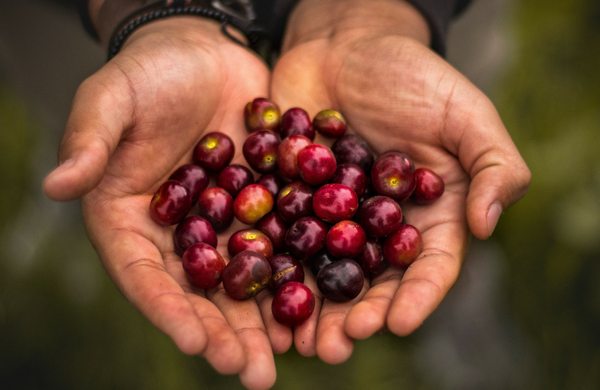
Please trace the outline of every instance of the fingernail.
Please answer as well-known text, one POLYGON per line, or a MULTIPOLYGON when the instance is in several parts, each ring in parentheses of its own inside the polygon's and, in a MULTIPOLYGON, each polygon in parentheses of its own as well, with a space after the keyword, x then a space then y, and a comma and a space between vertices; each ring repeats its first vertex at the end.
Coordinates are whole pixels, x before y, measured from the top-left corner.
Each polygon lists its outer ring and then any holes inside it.
POLYGON ((488 236, 491 236, 496 226, 500 216, 502 213, 502 207, 498 202, 494 202, 488 211, 487 218, 488 236))

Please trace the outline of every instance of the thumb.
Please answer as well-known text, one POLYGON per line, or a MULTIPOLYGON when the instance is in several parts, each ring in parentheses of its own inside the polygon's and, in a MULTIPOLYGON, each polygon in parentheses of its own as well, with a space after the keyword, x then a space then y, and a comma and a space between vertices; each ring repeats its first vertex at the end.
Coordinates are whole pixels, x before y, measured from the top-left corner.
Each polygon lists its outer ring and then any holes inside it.
POLYGON ((49 198, 58 201, 69 201, 83 196, 96 187, 102 179, 110 157, 115 150, 124 130, 132 126, 134 106, 130 87, 125 75, 106 67, 80 84, 74 99, 64 135, 59 148, 59 166, 46 177, 43 184, 44 191, 49 198))

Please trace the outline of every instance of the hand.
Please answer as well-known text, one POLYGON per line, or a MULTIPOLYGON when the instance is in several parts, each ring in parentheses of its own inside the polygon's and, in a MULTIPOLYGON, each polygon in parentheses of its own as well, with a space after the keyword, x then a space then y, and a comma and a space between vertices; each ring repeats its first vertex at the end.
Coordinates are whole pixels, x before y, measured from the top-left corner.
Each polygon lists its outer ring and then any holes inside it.
MULTIPOLYGON (((177 17, 151 23, 132 34, 119 54, 81 85, 75 97, 59 153, 60 166, 45 179, 44 188, 49 198, 65 201, 83 197, 82 207, 88 234, 105 268, 120 290, 152 323, 171 338, 184 353, 203 355, 217 371, 227 374, 239 373, 242 383, 250 389, 268 388, 275 382, 275 368, 272 350, 255 299, 239 302, 227 297, 222 287, 207 291, 195 289, 186 280, 179 257, 174 252, 173 235, 174 227, 162 227, 151 220, 149 213, 150 200, 157 189, 178 166, 191 162, 192 151, 205 132, 220 131, 228 134, 236 144, 235 163, 243 160, 241 148, 247 134, 243 124, 243 107, 249 100, 268 94, 269 70, 255 55, 222 35, 216 22, 195 17, 177 17)), ((219 236, 219 251, 226 254, 226 244, 231 233, 242 227, 234 226, 219 236)))
MULTIPOLYGON (((282 112, 293 106, 304 107, 312 117, 323 108, 336 108, 345 115, 349 128, 368 142, 377 154, 390 150, 399 150, 411 156, 417 167, 428 167, 441 175, 447 185, 444 195, 433 205, 422 207, 406 202, 401 205, 408 223, 415 225, 422 233, 424 249, 418 259, 405 271, 392 268, 366 285, 361 296, 348 303, 334 303, 320 299, 313 317, 284 340, 271 339, 274 349, 294 339, 297 350, 304 355, 318 354, 325 362, 335 364, 346 360, 352 353, 354 339, 366 338, 386 328, 398 335, 406 335, 418 328, 440 303, 457 279, 469 242, 469 229, 479 240, 491 236, 501 212, 524 195, 529 185, 530 173, 512 141, 492 103, 463 76, 428 48, 429 33, 426 22, 412 6, 397 0, 303 0, 290 19, 282 55, 273 72, 271 88, 272 99, 280 105, 282 112)), ((306 282, 317 292, 313 280, 306 282)))

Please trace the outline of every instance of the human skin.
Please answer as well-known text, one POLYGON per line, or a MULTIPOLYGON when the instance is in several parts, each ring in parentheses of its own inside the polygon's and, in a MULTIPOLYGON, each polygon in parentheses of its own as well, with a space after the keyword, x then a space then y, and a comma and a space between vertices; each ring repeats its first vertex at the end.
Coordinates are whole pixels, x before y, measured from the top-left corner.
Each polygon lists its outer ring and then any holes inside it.
MULTIPOLYGON (((192 162, 193 149, 204 134, 214 131, 224 132, 232 138, 237 148, 233 163, 245 164, 241 150, 247 134, 243 123, 242 108, 257 96, 267 96, 270 72, 266 66, 255 54, 225 37, 217 22, 197 17, 174 17, 151 23, 138 29, 128 38, 122 51, 97 72, 82 83, 76 94, 59 152, 59 167, 49 174, 44 183, 44 190, 51 199, 65 201, 82 198, 82 210, 89 237, 109 275, 126 298, 158 328, 170 337, 184 353, 204 356, 219 373, 239 374, 242 384, 252 390, 272 387, 276 376, 273 354, 258 305, 254 299, 241 302, 228 297, 221 286, 207 290, 194 289, 185 278, 180 258, 174 253, 173 229, 160 226, 151 220, 148 209, 152 195, 177 167, 192 162)), ((227 259, 226 245, 231 234, 244 226, 235 222, 230 228, 218 236, 219 252, 227 259)), ((96 8, 94 3, 89 5, 92 15, 96 8)))
MULTIPOLYGON (((420 326, 441 302, 458 277, 471 235, 484 240, 491 235, 502 212, 526 193, 530 180, 530 172, 511 139, 491 101, 462 75, 429 48, 430 35, 426 21, 418 11, 407 3, 397 0, 302 0, 289 19, 281 57, 273 71, 270 95, 283 111, 291 107, 303 107, 312 116, 324 108, 334 108, 344 114, 350 131, 362 137, 379 154, 391 150, 399 150, 412 157, 417 167, 429 167, 445 180, 446 191, 435 204, 423 207, 407 203, 402 205, 407 221, 416 225, 423 234, 423 251, 417 260, 405 271, 391 267, 366 285, 359 297, 347 303, 334 303, 321 298, 310 272, 304 282, 315 292, 317 302, 312 316, 306 323, 286 333, 269 327, 271 321, 264 319, 275 351, 283 351, 293 343, 300 354, 307 356, 318 355, 323 361, 333 364, 341 363, 351 356, 354 339, 363 339, 386 329, 400 336, 408 335, 420 326)), ((263 316, 268 317, 269 299, 268 295, 260 301, 263 316)), ((318 136, 315 142, 331 143, 318 136)))

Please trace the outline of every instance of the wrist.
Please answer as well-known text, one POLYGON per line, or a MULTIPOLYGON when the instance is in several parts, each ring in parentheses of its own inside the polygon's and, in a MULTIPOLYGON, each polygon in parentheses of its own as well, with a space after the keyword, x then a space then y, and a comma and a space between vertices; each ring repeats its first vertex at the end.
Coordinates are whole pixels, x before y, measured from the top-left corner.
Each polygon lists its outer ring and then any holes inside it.
POLYGON ((392 35, 405 36, 413 39, 427 46, 431 45, 431 36, 429 26, 426 20, 420 12, 410 4, 401 0, 302 0, 291 14, 283 47, 283 52, 303 42, 320 39, 351 41, 358 39, 392 35))

